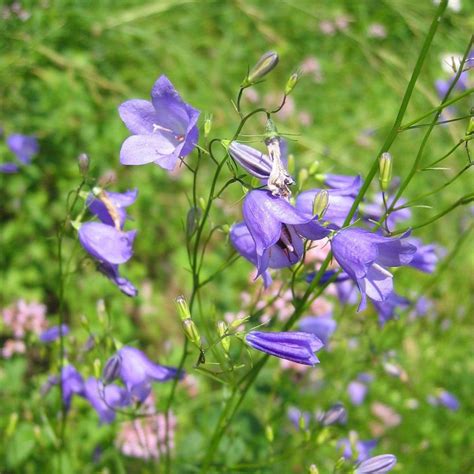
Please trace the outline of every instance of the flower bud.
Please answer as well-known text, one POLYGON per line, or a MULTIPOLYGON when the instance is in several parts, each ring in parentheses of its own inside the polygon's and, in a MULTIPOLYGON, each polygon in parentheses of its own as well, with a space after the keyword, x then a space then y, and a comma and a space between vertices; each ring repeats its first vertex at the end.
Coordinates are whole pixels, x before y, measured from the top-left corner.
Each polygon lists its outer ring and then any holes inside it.
POLYGON ((183 327, 184 332, 189 341, 191 342, 199 348, 201 347, 201 339, 196 325, 192 319, 189 318, 182 321, 183 327))
POLYGON ((308 470, 308 474, 319 474, 319 471, 316 465, 315 464, 311 464, 313 465, 310 465, 308 470))
POLYGON ((471 117, 469 121, 466 133, 468 136, 474 133, 474 117, 471 117))
POLYGON ((268 424, 265 428, 265 434, 266 438, 270 444, 271 443, 272 443, 274 439, 274 433, 272 427, 269 425, 268 424))
POLYGON ((292 74, 286 83, 284 92, 287 97, 291 92, 292 92, 298 81, 300 76, 299 76, 298 72, 296 72, 292 74))
POLYGON ((302 188, 306 180, 308 179, 309 175, 308 171, 306 168, 302 168, 299 172, 298 177, 298 181, 299 187, 301 187, 302 188))
POLYGON ((317 215, 320 220, 324 215, 328 207, 329 203, 329 194, 327 190, 320 190, 316 195, 313 202, 313 215, 317 215))
POLYGON ((194 233, 196 229, 202 213, 201 209, 197 207, 191 207, 188 212, 187 214, 186 225, 186 233, 188 237, 192 236, 194 233))
POLYGON ((212 128, 212 114, 206 117, 204 123, 204 136, 206 139, 209 135, 212 128))
POLYGON ((242 82, 241 87, 244 88, 249 86, 253 84, 262 78, 272 70, 275 68, 279 60, 278 53, 270 51, 262 55, 254 66, 249 72, 245 80, 242 82))
POLYGON ((310 165, 309 169, 309 173, 311 176, 316 175, 317 172, 320 166, 320 162, 317 160, 316 160, 310 165))
POLYGON ((391 454, 385 454, 372 457, 363 461, 358 465, 356 469, 355 474, 385 473, 391 470, 396 465, 397 461, 396 457, 391 454))
POLYGON ((178 313, 182 321, 186 320, 187 319, 191 319, 191 314, 188 305, 184 296, 182 295, 181 295, 176 298, 175 302, 177 307, 178 313))
POLYGON ((19 417, 18 413, 16 412, 15 412, 10 415, 7 426, 5 430, 5 437, 8 438, 15 432, 18 423, 19 417))
POLYGON ((118 378, 120 374, 121 363, 120 356, 115 355, 109 359, 106 364, 103 370, 102 375, 102 379, 105 384, 110 384, 114 380, 118 378))
POLYGON ((88 172, 90 163, 90 160, 87 154, 83 153, 82 153, 77 157, 79 169, 82 176, 86 176, 88 172))
POLYGON ((246 317, 233 320, 230 324, 230 328, 232 329, 236 329, 243 324, 246 323, 250 316, 246 316, 246 317))
POLYGON ((347 412, 344 406, 340 403, 336 403, 326 412, 320 417, 320 422, 323 426, 327 426, 335 424, 344 424, 347 420, 347 412))
POLYGON ((384 152, 381 156, 379 160, 379 178, 380 186, 383 192, 386 192, 388 189, 391 181, 392 175, 392 157, 390 153, 384 152))
POLYGON ((295 171, 295 158, 294 154, 290 153, 288 156, 288 158, 287 169, 289 174, 293 175, 295 171))
POLYGON ((98 380, 100 378, 101 370, 101 362, 99 359, 95 359, 93 363, 93 367, 94 375, 98 380))
POLYGON ((225 352, 228 353, 230 348, 230 339, 228 336, 228 328, 227 324, 223 321, 218 321, 217 326, 218 334, 221 339, 221 344, 225 352))

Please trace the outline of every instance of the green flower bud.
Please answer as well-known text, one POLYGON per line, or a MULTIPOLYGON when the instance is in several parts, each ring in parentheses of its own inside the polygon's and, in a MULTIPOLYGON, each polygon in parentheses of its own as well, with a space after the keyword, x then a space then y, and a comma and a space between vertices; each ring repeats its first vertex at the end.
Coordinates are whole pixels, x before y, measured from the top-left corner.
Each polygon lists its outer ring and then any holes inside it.
POLYGON ((285 90, 284 92, 287 97, 291 92, 292 92, 298 81, 300 76, 299 76, 298 72, 296 72, 292 74, 288 80, 285 86, 285 90))
POLYGON ((200 218, 202 214, 202 210, 200 208, 196 207, 191 207, 187 214, 186 225, 186 233, 188 237, 189 237, 193 235, 198 225, 200 218))
POLYGON ((187 319, 191 319, 191 314, 188 305, 184 296, 180 294, 175 300, 176 305, 178 312, 179 315, 182 321, 186 320, 187 319))
POLYGON ((304 169, 301 169, 298 175, 298 182, 300 187, 302 187, 309 176, 308 170, 306 168, 302 168, 304 169))
POLYGON ((204 125, 204 136, 206 139, 209 135, 212 128, 212 113, 205 118, 204 125))
POLYGON ((324 215, 326 211, 329 204, 329 194, 327 190, 320 190, 316 195, 313 202, 313 214, 318 216, 318 219, 321 219, 324 215))
POLYGON ((379 160, 379 178, 380 186, 383 192, 386 192, 388 189, 391 181, 392 173, 392 157, 390 153, 384 152, 381 156, 379 160))
POLYGON ((471 117, 468 124, 466 135, 470 135, 474 133, 474 117, 471 117))
POLYGON ((316 160, 310 165, 309 172, 309 173, 312 177, 312 175, 316 175, 317 172, 320 166, 320 162, 317 160, 316 160))
POLYGON ((270 51, 262 55, 255 65, 249 72, 246 78, 242 83, 241 86, 243 88, 247 87, 253 84, 262 78, 272 70, 275 68, 279 60, 278 53, 270 51))
POLYGON ((217 326, 218 334, 221 339, 221 344, 225 352, 228 353, 230 349, 230 339, 228 336, 228 328, 227 324, 223 321, 218 321, 217 326))
POLYGON ((196 325, 192 319, 189 318, 182 321, 183 327, 184 332, 189 341, 193 343, 196 347, 201 348, 201 340, 198 329, 196 325))
POLYGON ((308 470, 308 474, 319 474, 319 471, 316 465, 315 464, 311 464, 313 465, 310 465, 308 470))
POLYGON ((274 432, 271 426, 269 425, 268 424, 265 428, 265 435, 268 442, 272 443, 274 440, 274 432))
POLYGON ((236 329, 241 325, 245 323, 246 323, 250 316, 245 316, 247 317, 236 319, 230 323, 230 328, 232 329, 236 329))
POLYGON ((5 430, 5 437, 8 438, 12 436, 16 429, 19 418, 19 416, 17 412, 15 412, 10 415, 7 426, 5 430))
POLYGON ((93 363, 93 367, 94 375, 97 379, 100 379, 102 370, 101 369, 101 362, 99 359, 95 359, 93 363))
POLYGON ((295 158, 294 154, 289 154, 288 157, 288 162, 287 169, 289 174, 292 175, 295 173, 295 158))

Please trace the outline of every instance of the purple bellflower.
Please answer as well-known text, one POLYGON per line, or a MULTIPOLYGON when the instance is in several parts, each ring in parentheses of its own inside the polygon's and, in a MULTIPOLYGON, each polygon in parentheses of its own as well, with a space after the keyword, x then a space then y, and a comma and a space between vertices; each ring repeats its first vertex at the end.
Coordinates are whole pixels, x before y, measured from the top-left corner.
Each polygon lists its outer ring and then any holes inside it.
POLYGON ((397 461, 396 457, 391 454, 383 454, 364 460, 357 465, 355 472, 355 474, 381 474, 389 472, 396 465, 397 461))
POLYGON ((104 369, 104 377, 109 381, 120 378, 123 382, 132 396, 142 402, 147 398, 151 391, 151 383, 155 381, 163 382, 176 378, 180 378, 183 374, 173 367, 162 366, 153 362, 141 351, 135 348, 128 346, 124 346, 118 351, 116 355, 109 359, 104 369))
MULTIPOLYGON (((354 189, 359 189, 361 180, 360 177, 356 177, 354 183, 345 188, 331 189, 327 190, 329 197, 328 206, 322 219, 338 226, 342 226, 351 208, 354 201, 354 197, 352 193, 354 189)), ((305 213, 312 214, 313 204, 316 196, 321 190, 319 189, 312 189, 299 194, 296 200, 296 208, 305 213)))
POLYGON ((260 190, 253 190, 246 195, 243 205, 243 213, 244 221, 255 243, 255 249, 257 257, 258 276, 262 274, 270 265, 274 268, 280 268, 293 265, 300 260, 303 254, 303 242, 300 236, 313 240, 319 240, 330 234, 330 230, 319 224, 311 214, 306 214, 293 207, 289 202, 282 198, 272 195, 270 191, 260 190))
POLYGON ((15 156, 20 163, 12 162, 7 162, 0 164, 0 173, 9 174, 15 173, 20 169, 20 165, 28 165, 31 161, 32 158, 39 150, 37 139, 33 136, 18 134, 13 134, 7 137, 6 143, 9 149, 15 156))
POLYGON ((351 401, 354 406, 360 406, 364 401, 368 392, 368 388, 366 384, 358 380, 350 382, 347 388, 348 394, 351 401))
POLYGON ((130 397, 128 393, 125 389, 113 384, 104 386, 102 382, 94 377, 90 377, 85 383, 84 388, 84 396, 99 415, 100 422, 107 424, 112 423, 115 419, 116 414, 115 409, 127 406, 131 403, 130 397))
POLYGON ((448 409, 452 411, 456 411, 459 409, 460 403, 457 397, 453 394, 443 389, 438 392, 437 396, 433 397, 433 396, 429 397, 429 401, 434 405, 441 405, 448 409))
POLYGON ((138 99, 129 100, 120 105, 119 110, 120 117, 132 134, 122 145, 120 153, 120 162, 125 165, 141 165, 153 162, 166 170, 173 170, 179 159, 191 153, 198 141, 199 133, 196 125, 200 112, 184 102, 167 77, 163 75, 155 83, 151 92, 151 102, 138 99))
POLYGON ((60 326, 54 326, 42 332, 39 337, 40 341, 44 343, 49 343, 54 341, 60 338, 61 331, 63 336, 68 334, 69 332, 69 328, 67 325, 63 324, 61 325, 62 331, 60 330, 60 326))
POLYGON ((411 238, 409 241, 418 248, 417 250, 408 266, 418 269, 423 272, 428 273, 432 273, 435 271, 439 258, 439 253, 443 253, 441 249, 437 246, 433 244, 424 245, 419 239, 411 238))
POLYGON ((81 244, 88 253, 100 262, 104 262, 113 265, 124 263, 130 259, 133 253, 132 247, 136 234, 136 230, 124 232, 104 223, 92 222, 85 222, 79 229, 79 239, 81 244))
POLYGON ((330 337, 336 329, 337 325, 336 321, 333 319, 331 315, 326 315, 324 316, 308 316, 301 319, 299 323, 299 328, 301 331, 313 334, 319 339, 320 339, 325 346, 327 346, 330 337))
POLYGON ((403 236, 399 238, 390 238, 358 228, 346 228, 336 233, 331 242, 331 247, 335 258, 341 267, 357 285, 361 294, 361 301, 359 305, 359 311, 366 308, 366 296, 375 301, 385 301, 393 291, 393 275, 384 267, 395 267, 409 264, 417 248, 406 242, 403 236))
POLYGON ((245 339, 248 345, 255 349, 277 357, 305 365, 313 366, 319 363, 319 359, 313 353, 323 348, 323 344, 318 338, 312 334, 301 332, 267 332, 251 331, 246 335, 245 339))
MULTIPOLYGON (((383 196, 381 192, 375 195, 373 202, 363 204, 362 213, 367 220, 378 221, 385 214, 385 208, 383 202, 383 196)), ((410 209, 404 208, 390 213, 386 220, 387 227, 391 230, 400 222, 410 219, 412 214, 410 209)), ((402 198, 397 201, 397 206, 404 205, 407 201, 402 198)), ((391 197, 387 197, 387 205, 389 208, 393 200, 391 197)))
POLYGON ((402 310, 408 308, 410 304, 409 300, 399 295, 394 292, 391 292, 384 301, 377 301, 373 300, 372 302, 377 312, 380 326, 384 326, 386 322, 395 318, 397 310, 402 310))
MULTIPOLYGON (((247 227, 244 222, 233 225, 230 231, 230 241, 239 254, 256 266, 257 266, 258 262, 257 256, 255 248, 255 243, 247 227)), ((267 269, 261 273, 264 283, 264 287, 267 288, 272 283, 272 279, 267 269)), ((268 266, 271 268, 281 268, 277 266, 281 259, 270 258, 268 266)))
MULTIPOLYGON (((371 457, 371 453, 377 444, 377 440, 367 440, 363 441, 359 440, 355 442, 355 446, 357 453, 357 457, 356 461, 361 462, 371 457)), ((352 459, 355 456, 353 455, 350 440, 346 438, 342 438, 337 444, 339 448, 343 447, 343 457, 348 460, 352 459)))
MULTIPOLYGON (((116 214, 121 228, 122 228, 127 218, 127 213, 125 208, 133 204, 137 198, 138 190, 134 189, 121 193, 102 191, 102 193, 106 196, 102 199, 106 199, 111 204, 110 209, 113 209, 112 213, 116 214)), ((110 211, 107 207, 103 200, 100 199, 91 194, 87 200, 87 204, 91 213, 98 217, 101 222, 110 226, 115 226, 116 224, 110 211)))
POLYGON ((362 184, 362 180, 360 176, 346 175, 329 174, 325 174, 323 177, 323 181, 325 185, 333 189, 346 189, 346 192, 350 190, 350 194, 346 194, 355 198, 359 191, 362 184))
POLYGON ((305 428, 308 427, 311 419, 311 415, 309 412, 303 411, 291 405, 288 409, 287 414, 290 421, 294 426, 297 430, 301 430, 302 424, 305 428))
POLYGON ((104 262, 98 264, 98 270, 105 276, 113 283, 117 286, 120 291, 127 296, 132 297, 137 296, 138 292, 137 288, 127 279, 121 276, 119 272, 119 265, 115 265, 104 262))
POLYGON ((61 374, 62 392, 63 402, 67 410, 69 410, 71 403, 72 398, 74 394, 84 396, 84 380, 80 374, 73 365, 67 365, 63 367, 61 374))

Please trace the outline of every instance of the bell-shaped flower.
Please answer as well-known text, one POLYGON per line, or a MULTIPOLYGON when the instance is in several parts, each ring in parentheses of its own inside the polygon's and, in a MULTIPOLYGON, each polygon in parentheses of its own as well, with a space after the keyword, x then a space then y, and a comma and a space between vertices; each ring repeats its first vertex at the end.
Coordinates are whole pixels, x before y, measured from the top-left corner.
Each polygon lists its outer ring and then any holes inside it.
POLYGON ((47 329, 40 334, 39 338, 41 342, 45 343, 49 343, 54 341, 60 338, 62 332, 63 337, 69 333, 69 328, 65 323, 60 326, 54 326, 47 329))
POLYGON ((385 301, 393 291, 393 275, 384 267, 395 267, 409 264, 417 248, 408 243, 403 236, 399 238, 390 238, 358 228, 346 228, 336 233, 331 242, 331 246, 334 257, 342 268, 357 285, 361 294, 360 311, 366 307, 366 296, 375 301, 385 301))
POLYGON ((157 381, 162 382, 176 378, 180 378, 183 374, 176 368, 160 365, 153 362, 141 351, 135 348, 128 346, 123 346, 107 363, 104 369, 104 376, 106 375, 108 380, 112 380, 117 377, 121 379, 132 396, 142 402, 147 398, 151 391, 151 383, 157 381), (110 364, 114 365, 114 369, 110 375, 110 364))
POLYGON ((290 266, 299 261, 303 253, 303 243, 300 236, 313 240, 319 240, 329 235, 331 231, 319 224, 311 214, 306 214, 293 207, 289 202, 282 198, 272 195, 270 191, 260 190, 253 190, 246 195, 243 205, 243 213, 244 221, 254 241, 257 258, 257 267, 259 276, 270 266, 270 258, 274 268, 290 266))
MULTIPOLYGON (((386 211, 383 201, 383 197, 382 193, 377 193, 371 202, 365 203, 361 206, 363 215, 367 220, 374 221, 379 221, 386 211)), ((402 222, 410 219, 412 214, 410 208, 404 208, 391 212, 386 219, 386 224, 390 230, 394 229, 399 222, 402 222)), ((403 197, 397 201, 397 206, 404 205, 407 201, 403 197)), ((386 199, 388 208, 393 201, 393 197, 387 197, 386 199)))
POLYGON ((325 185, 333 189, 344 190, 346 194, 355 198, 357 195, 362 185, 362 180, 360 176, 346 175, 329 174, 325 174, 322 178, 325 185))
MULTIPOLYGON (((257 256, 255 248, 255 243, 247 227, 244 222, 241 222, 232 226, 230 230, 230 240, 233 246, 238 253, 254 265, 257 266, 258 262, 257 256)), ((281 249, 280 248, 276 248, 269 260, 269 268, 281 268, 272 266, 277 264, 282 260, 278 258, 271 258, 276 256, 281 249)), ((264 287, 266 288, 271 285, 272 279, 267 269, 261 273, 264 283, 264 287)))
POLYGON ((130 396, 127 391, 123 388, 113 384, 105 385, 99 380, 91 376, 85 383, 84 388, 84 396, 96 411, 99 417, 101 423, 111 423, 115 420, 116 414, 116 409, 128 406, 131 402, 130 396))
POLYGON ((122 193, 103 191, 101 191, 101 196, 95 196, 91 194, 87 199, 87 204, 91 213, 98 217, 101 222, 110 226, 115 226, 114 218, 117 217, 119 222, 119 227, 122 228, 127 218, 127 213, 125 208, 133 204, 137 198, 138 190, 134 189, 122 193))
POLYGON ((301 319, 299 323, 299 328, 301 331, 310 333, 315 335, 319 339, 320 339, 325 346, 327 346, 330 336, 333 334, 337 327, 337 324, 330 314, 325 316, 308 316, 301 319))
POLYGON ((392 291, 383 301, 377 301, 373 300, 372 302, 378 314, 379 322, 380 326, 384 326, 386 322, 395 318, 396 316, 397 310, 402 310, 408 308, 410 304, 409 300, 399 295, 392 291))
POLYGON ((122 145, 120 153, 120 162, 125 165, 141 165, 153 162, 165 169, 170 170, 174 169, 180 157, 188 155, 197 144, 199 136, 197 122, 200 112, 184 102, 167 77, 163 75, 155 82, 151 92, 151 102, 138 99, 129 100, 120 105, 119 110, 120 117, 132 134, 122 145))
POLYGON ((297 363, 305 365, 313 366, 320 362, 314 353, 322 348, 323 344, 317 337, 312 334, 304 332, 269 332, 251 331, 246 335, 245 340, 248 345, 255 349, 279 358, 285 359, 297 363))
POLYGON ((100 262, 104 262, 112 265, 124 263, 130 259, 133 253, 132 247, 136 234, 136 230, 125 232, 117 229, 109 225, 96 222, 88 222, 81 225, 79 229, 79 239, 81 244, 88 253, 100 262))
MULTIPOLYGON (((342 226, 354 202, 354 196, 353 191, 360 188, 361 178, 357 176, 352 183, 345 187, 327 190, 329 199, 328 204, 322 219, 340 227, 342 226)), ((305 213, 310 214, 313 212, 313 206, 315 198, 321 190, 319 189, 310 189, 299 194, 296 200, 296 208, 305 213)))
POLYGON ((358 380, 354 380, 348 384, 347 390, 349 398, 353 405, 357 406, 361 405, 364 401, 368 391, 367 385, 362 382, 358 380))
POLYGON ((13 134, 8 136, 6 141, 7 145, 11 152, 15 154, 15 155, 22 164, 29 164, 33 156, 38 152, 39 148, 37 139, 33 136, 31 136, 20 134, 13 134))
POLYGON ((417 247, 417 250, 408 266, 418 269, 423 272, 428 273, 432 273, 435 271, 439 258, 440 254, 443 254, 445 250, 434 244, 430 244, 424 245, 419 239, 411 238, 409 242, 417 247))
POLYGON ((121 276, 119 272, 119 266, 111 264, 104 262, 98 264, 98 270, 104 275, 113 283, 117 286, 120 291, 127 296, 133 297, 137 296, 138 292, 137 288, 127 279, 121 276))
POLYGON ((391 454, 383 454, 361 461, 357 466, 355 470, 355 474, 383 474, 389 472, 396 465, 397 461, 396 457, 391 454))
POLYGON ((80 374, 73 365, 67 365, 63 367, 61 374, 62 394, 63 402, 67 410, 70 408, 72 398, 74 394, 82 396, 84 395, 84 380, 80 374))

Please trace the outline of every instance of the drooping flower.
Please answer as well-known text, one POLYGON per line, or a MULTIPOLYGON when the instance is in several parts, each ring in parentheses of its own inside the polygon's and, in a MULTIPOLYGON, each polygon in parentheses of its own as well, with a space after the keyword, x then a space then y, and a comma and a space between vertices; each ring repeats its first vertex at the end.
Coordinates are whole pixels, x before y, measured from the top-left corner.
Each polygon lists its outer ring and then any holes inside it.
POLYGON ((60 328, 60 326, 54 326, 42 332, 39 337, 41 342, 45 343, 49 343, 54 341, 56 340, 60 337, 61 331, 63 336, 67 335, 69 332, 69 328, 66 324, 62 324, 60 328))
POLYGON ((251 331, 246 335, 245 339, 248 345, 255 349, 283 359, 289 360, 300 364, 313 366, 319 363, 319 359, 313 353, 323 348, 323 344, 318 338, 312 334, 301 332, 269 332, 251 331))
POLYGON ((335 258, 341 267, 357 285, 361 294, 361 301, 359 305, 359 310, 365 309, 367 296, 374 301, 385 301, 393 291, 393 275, 384 267, 395 267, 409 264, 417 248, 406 242, 403 236, 399 238, 389 238, 363 229, 347 228, 336 233, 331 242, 331 247, 335 258))
POLYGON ((259 190, 253 190, 246 195, 243 205, 243 213, 244 221, 255 243, 255 250, 257 257, 257 267, 259 276, 271 265, 275 268, 290 266, 299 261, 303 253, 303 243, 300 236, 313 240, 319 240, 329 235, 330 230, 319 224, 311 214, 306 214, 296 209, 287 201, 279 197, 273 196, 269 191, 259 190))
POLYGON ((142 402, 147 398, 151 391, 151 383, 157 381, 162 382, 177 378, 181 378, 183 373, 179 372, 176 368, 160 365, 153 362, 141 351, 135 348, 128 346, 124 346, 118 351, 116 355, 109 360, 104 368, 104 376, 107 375, 108 382, 118 377, 122 380, 130 394, 142 402), (108 373, 112 363, 115 367, 112 374, 108 373))
POLYGON ((93 377, 87 379, 84 385, 84 396, 89 402, 99 415, 100 422, 108 424, 114 421, 116 416, 115 409, 124 407, 130 404, 131 401, 128 392, 123 388, 113 384, 105 385, 99 380, 93 377))
POLYGON ((127 213, 125 209, 134 203, 137 197, 138 192, 137 188, 123 193, 101 191, 101 195, 97 197, 91 194, 86 201, 90 212, 99 218, 101 222, 110 226, 115 226, 114 218, 116 217, 119 222, 119 227, 122 228, 127 218, 127 213))
POLYGON ((372 302, 377 312, 380 326, 384 326, 386 322, 395 318, 397 310, 402 310, 408 308, 410 304, 409 300, 399 295, 392 291, 383 301, 377 301, 373 300, 372 302))
POLYGON ((13 134, 8 137, 6 141, 7 145, 11 152, 15 154, 15 155, 21 163, 25 165, 30 163, 33 156, 38 152, 39 148, 37 140, 34 136, 30 136, 21 134, 13 134))
POLYGON ((361 461, 356 468, 355 474, 382 474, 391 471, 396 464, 397 460, 395 456, 391 454, 383 454, 361 461))
POLYGON ((125 232, 119 230, 109 225, 96 222, 85 222, 79 229, 79 239, 81 244, 88 253, 100 262, 104 262, 113 265, 124 263, 130 259, 133 253, 132 245, 136 235, 136 230, 125 232))
POLYGON ((153 162, 167 170, 173 170, 179 159, 191 153, 198 141, 199 133, 196 125, 200 112, 184 102, 167 77, 163 75, 155 83, 151 92, 151 102, 138 99, 129 100, 121 104, 119 108, 120 117, 132 134, 122 145, 120 153, 120 162, 125 165, 141 165, 153 162))
POLYGON ((72 398, 74 394, 82 396, 84 395, 84 381, 80 373, 76 370, 74 366, 70 365, 67 365, 63 367, 61 374, 62 394, 63 402, 67 410, 70 408, 72 398))
POLYGON ((310 333, 315 335, 319 339, 320 339, 326 347, 329 339, 336 329, 337 325, 336 321, 335 321, 330 314, 326 316, 308 316, 301 319, 299 323, 299 328, 301 331, 310 333))
MULTIPOLYGON (((338 226, 342 226, 354 202, 354 190, 359 189, 361 180, 360 177, 356 177, 354 181, 348 186, 344 188, 331 189, 327 190, 329 197, 328 205, 322 219, 338 226)), ((319 189, 310 189, 299 194, 296 200, 296 208, 305 213, 311 214, 313 210, 313 204, 316 197, 321 190, 319 189)))
POLYGON ((412 259, 408 265, 419 270, 426 273, 432 273, 435 271, 439 258, 439 253, 442 253, 442 249, 440 249, 437 245, 433 244, 424 245, 419 239, 411 238, 410 242, 418 248, 412 259))
POLYGON ((111 281, 116 285, 121 292, 128 296, 133 297, 137 296, 138 292, 137 288, 127 279, 121 276, 119 272, 119 266, 110 264, 106 262, 103 262, 98 264, 98 270, 111 281))

